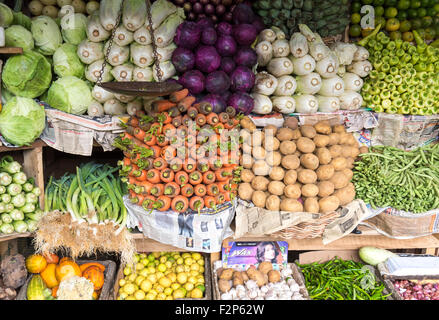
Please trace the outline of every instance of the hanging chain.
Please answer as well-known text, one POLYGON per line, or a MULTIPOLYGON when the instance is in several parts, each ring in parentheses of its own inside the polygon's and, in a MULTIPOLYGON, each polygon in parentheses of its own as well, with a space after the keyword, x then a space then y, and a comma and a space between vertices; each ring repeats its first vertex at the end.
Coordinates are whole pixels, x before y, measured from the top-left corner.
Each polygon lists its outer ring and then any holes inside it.
POLYGON ((100 70, 99 75, 97 81, 98 86, 102 83, 102 79, 107 63, 108 56, 110 55, 111 49, 116 32, 118 26, 119 26, 122 15, 123 5, 123 1, 121 1, 121 4, 119 12, 114 28, 112 29, 112 33, 110 38, 108 42, 108 46, 106 52, 105 51, 104 61, 102 65, 102 69, 100 70))
POLYGON ((147 8, 148 21, 149 29, 148 27, 151 36, 152 42, 153 53, 155 64, 157 74, 158 82, 162 82, 162 73, 161 69, 159 65, 159 61, 158 57, 157 48, 155 41, 154 31, 152 25, 151 8, 151 4, 149 0, 146 0, 147 8))

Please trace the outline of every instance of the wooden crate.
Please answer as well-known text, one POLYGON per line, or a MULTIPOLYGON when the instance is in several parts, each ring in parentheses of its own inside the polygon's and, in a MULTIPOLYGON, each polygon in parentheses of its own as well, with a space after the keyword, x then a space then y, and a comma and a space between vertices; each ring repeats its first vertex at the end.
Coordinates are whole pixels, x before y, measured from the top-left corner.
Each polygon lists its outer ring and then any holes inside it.
MULTIPOLYGON (((175 299, 178 300, 195 300, 193 301, 202 300, 212 300, 212 275, 210 262, 210 258, 209 254, 204 253, 200 253, 204 258, 205 263, 204 266, 204 271, 205 285, 204 283, 205 288, 204 297, 200 299, 191 298, 175 299)), ((117 300, 117 295, 120 287, 118 282, 124 277, 123 270, 125 266, 120 264, 116 277, 112 294, 113 300, 117 300)))
MULTIPOLYGON (((293 273, 292 272, 292 277, 297 283, 300 287, 301 287, 299 291, 301 295, 306 299, 304 300, 310 300, 308 292, 306 288, 304 279, 296 264, 292 263, 289 263, 292 269, 293 273)), ((217 269, 215 269, 212 273, 213 292, 214 300, 221 300, 221 294, 219 290, 218 284, 218 280, 217 269)))
MULTIPOLYGON (((97 262, 102 264, 105 266, 104 277, 105 275, 104 284, 102 288, 100 296, 99 296, 98 300, 110 300, 111 288, 113 287, 116 270, 116 262, 109 260, 102 261, 90 260, 79 260, 76 262, 80 265, 91 262, 97 262)), ((27 300, 27 286, 33 275, 30 275, 23 286, 21 288, 15 300, 27 300)))

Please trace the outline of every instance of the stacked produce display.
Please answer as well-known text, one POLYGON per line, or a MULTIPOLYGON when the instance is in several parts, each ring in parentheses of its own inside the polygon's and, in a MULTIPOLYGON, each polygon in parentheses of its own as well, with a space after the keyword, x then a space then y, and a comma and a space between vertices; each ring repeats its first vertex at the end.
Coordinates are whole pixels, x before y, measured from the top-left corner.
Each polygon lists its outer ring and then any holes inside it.
POLYGON ((48 16, 54 19, 59 18, 64 12, 65 8, 63 9, 64 6, 69 5, 73 8, 75 13, 89 14, 89 15, 98 10, 99 10, 99 1, 95 1, 89 0, 85 1, 81 0, 33 0, 28 3, 28 8, 32 16, 39 16, 43 15, 48 16))

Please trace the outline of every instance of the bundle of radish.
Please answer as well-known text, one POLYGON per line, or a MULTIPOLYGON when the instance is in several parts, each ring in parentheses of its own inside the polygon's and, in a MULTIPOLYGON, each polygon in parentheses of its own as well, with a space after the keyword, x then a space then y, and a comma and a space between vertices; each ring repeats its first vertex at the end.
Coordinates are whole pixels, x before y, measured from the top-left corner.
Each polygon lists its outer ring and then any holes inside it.
POLYGON ((128 185, 130 202, 140 205, 146 210, 151 210, 185 212, 189 210, 200 212, 204 207, 216 209, 220 205, 234 198, 237 191, 237 180, 240 174, 236 171, 239 161, 239 132, 233 129, 239 124, 234 107, 230 107, 220 114, 212 113, 212 105, 207 102, 196 102, 196 97, 190 96, 187 88, 170 95, 168 99, 157 100, 151 103, 152 109, 146 114, 140 112, 130 118, 126 125, 126 132, 116 139, 114 145, 124 151, 125 158, 118 163, 122 166, 120 174, 128 185))
POLYGON ((336 125, 331 127, 327 121, 321 121, 313 125, 304 125, 294 129, 284 127, 279 129, 271 125, 265 127, 262 131, 257 129, 253 122, 246 117, 241 120, 241 134, 243 142, 241 164, 244 168, 241 172, 241 182, 238 191, 240 198, 247 201, 252 201, 255 206, 275 211, 325 213, 334 211, 340 206, 345 205, 355 199, 355 188, 351 181, 353 173, 354 162, 360 152, 358 143, 351 133, 347 133, 343 125, 336 125))

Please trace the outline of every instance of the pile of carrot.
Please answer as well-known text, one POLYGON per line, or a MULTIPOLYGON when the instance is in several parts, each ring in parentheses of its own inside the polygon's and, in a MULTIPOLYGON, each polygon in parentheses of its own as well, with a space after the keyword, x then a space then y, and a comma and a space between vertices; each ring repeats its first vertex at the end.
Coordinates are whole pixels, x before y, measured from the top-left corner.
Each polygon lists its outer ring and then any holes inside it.
POLYGON ((121 179, 128 184, 130 202, 142 206, 146 211, 155 210, 166 211, 171 210, 181 213, 190 210, 198 212, 206 207, 216 209, 218 205, 231 200, 236 196, 239 179, 239 132, 237 128, 239 121, 234 108, 230 107, 220 114, 212 113, 212 105, 206 102, 196 103, 196 97, 190 96, 187 88, 170 94, 168 98, 154 101, 151 110, 138 112, 126 122, 126 131, 113 143, 124 152, 124 159, 119 162, 121 179))

